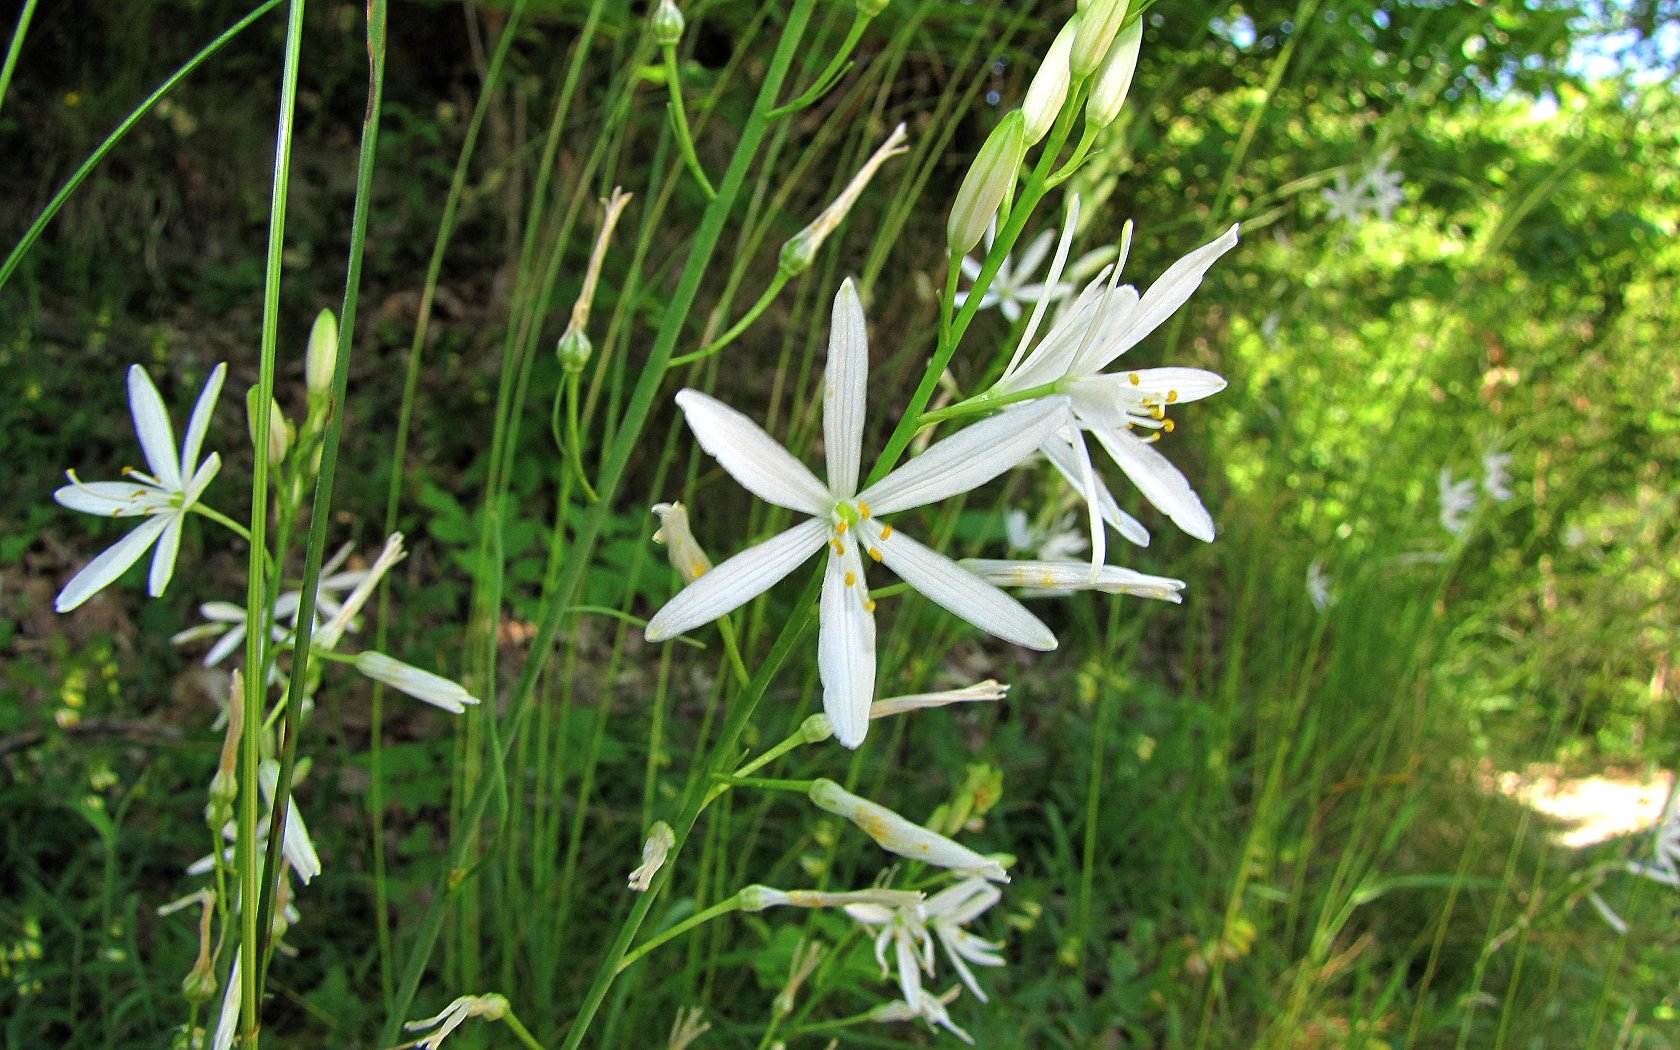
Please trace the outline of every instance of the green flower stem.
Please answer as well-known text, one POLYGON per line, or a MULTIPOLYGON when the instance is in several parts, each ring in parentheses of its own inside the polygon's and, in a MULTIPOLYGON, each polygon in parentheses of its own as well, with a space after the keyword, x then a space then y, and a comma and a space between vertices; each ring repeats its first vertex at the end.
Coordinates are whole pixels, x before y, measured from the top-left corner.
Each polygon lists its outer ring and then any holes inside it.
POLYGON ((1063 392, 1063 385, 1060 380, 1011 393, 997 394, 989 392, 981 394, 954 405, 921 414, 915 426, 918 430, 944 421, 986 414, 1007 405, 1056 395, 1063 392))
POLYGON ((529 1050, 547 1050, 543 1046, 509 1008, 504 1013, 501 1020, 512 1032, 518 1041, 529 1050))
POLYGON ((760 297, 746 313, 722 335, 701 349, 672 358, 669 366, 674 367, 691 364, 705 359, 721 351, 747 330, 773 301, 790 280, 791 276, 779 268, 777 273, 760 297))
POLYGON ((565 377, 565 391, 568 445, 572 467, 579 482, 590 502, 598 502, 600 497, 588 480, 582 457, 582 444, 579 425, 579 402, 580 390, 579 373, 570 370, 565 377))
POLYGON ((770 112, 769 118, 773 120, 795 113, 812 105, 830 90, 833 86, 851 67, 850 57, 872 19, 860 11, 856 15, 840 48, 828 64, 816 77, 809 88, 794 99, 770 112))
POLYGON ((739 894, 720 901, 680 922, 651 938, 624 956, 618 965, 617 972, 622 973, 644 956, 656 948, 711 920, 737 911, 740 907, 739 894))
MULTIPOLYGON (((507 741, 517 739, 528 713, 537 682, 554 648, 555 638, 609 516, 611 505, 660 389, 674 349, 727 219, 767 129, 770 103, 780 89, 809 18, 813 0, 794 0, 782 37, 766 71, 757 104, 743 127, 734 156, 695 236, 683 272, 661 318, 658 332, 596 479, 604 499, 591 507, 568 551, 557 584, 547 598, 528 657, 507 700, 507 741)), ((477 825, 489 802, 489 786, 479 783, 467 804, 461 829, 454 838, 440 884, 417 931, 414 950, 404 970, 381 1042, 386 1046, 397 1041, 400 1021, 412 1004, 441 930, 445 909, 468 874, 464 866, 477 839, 477 825)), ((616 965, 644 918, 653 896, 645 893, 627 920, 611 953, 598 972, 566 1045, 575 1048, 581 1041, 613 980, 616 965)), ((749 714, 768 683, 767 670, 774 671, 809 622, 809 611, 798 614, 783 628, 781 654, 763 668, 737 701, 722 739, 732 748, 746 724, 737 717, 749 714)), ((701 794, 695 793, 693 807, 696 818, 701 794)), ((808 602, 814 600, 817 582, 814 577, 808 602)))
POLYGON ((751 787, 765 790, 804 794, 808 793, 814 781, 751 777, 720 773, 713 773, 711 779, 717 783, 731 787, 751 787))
MULTIPOLYGON (((257 440, 254 455, 246 609, 246 637, 245 716, 241 746, 237 857, 241 926, 241 1046, 248 1050, 258 1047, 262 965, 260 951, 264 940, 258 922, 262 890, 255 850, 258 815, 258 777, 262 724, 260 716, 266 684, 268 585, 265 561, 270 468, 268 440, 257 440)), ((291 0, 285 41, 263 295, 255 434, 269 435, 275 375, 281 269, 299 64, 301 55, 304 0, 291 0)))
POLYGON ((20 53, 37 5, 37 0, 26 0, 13 33, 3 65, 0 69, 0 106, 4 102, 20 53))
POLYGON ((707 177, 698 159, 689 127, 683 102, 679 68, 674 44, 663 44, 662 48, 668 91, 670 98, 669 109, 682 157, 690 172, 709 200, 716 200, 717 192, 707 177))
POLYGON ((760 784, 749 784, 748 779, 754 773, 765 766, 808 742, 802 732, 797 730, 756 758, 739 768, 729 777, 715 783, 708 793, 702 805, 707 806, 735 785, 764 786, 760 784))
POLYGON ((130 112, 73 173, 51 199, 0 265, 0 287, 4 287, 25 256, 69 198, 105 157, 150 110, 179 83, 233 39, 268 12, 280 4, 283 0, 266 0, 220 34, 168 77, 130 112))

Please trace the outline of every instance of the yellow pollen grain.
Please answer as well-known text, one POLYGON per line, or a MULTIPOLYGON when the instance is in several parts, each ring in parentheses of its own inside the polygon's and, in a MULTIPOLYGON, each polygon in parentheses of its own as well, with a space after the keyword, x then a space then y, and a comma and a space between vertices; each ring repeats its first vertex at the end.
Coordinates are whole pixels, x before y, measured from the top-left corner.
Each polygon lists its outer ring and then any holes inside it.
POLYGON ((871 547, 867 549, 869 555, 875 562, 880 562, 883 560, 883 556, 878 547, 871 547))
POLYGON ((843 546, 838 539, 831 539, 830 544, 833 551, 836 556, 844 556, 845 550, 843 546))
POLYGON ((865 519, 871 518, 871 511, 869 506, 866 502, 858 501, 857 507, 861 517, 865 519))
POLYGON ((846 571, 844 578, 844 585, 847 587, 855 586, 857 581, 855 573, 851 571, 846 571))
POLYGON ((893 531, 892 525, 883 525, 881 528, 881 538, 883 541, 890 537, 893 531))
POLYGON ((1175 403, 1178 399, 1179 395, 1176 390, 1169 390, 1166 396, 1166 401, 1169 403, 1175 403))
POLYGON ((849 526, 848 522, 842 518, 835 527, 835 531, 837 535, 844 535, 849 526))
POLYGON ((1128 377, 1131 384, 1135 386, 1140 385, 1141 381, 1140 377, 1137 373, 1133 372, 1128 377))
POLYGON ((1175 428, 1175 422, 1170 419, 1165 419, 1163 422, 1163 431, 1170 434, 1175 428))
POLYGON ((868 599, 864 604, 865 612, 873 613, 876 608, 876 602, 872 599, 868 599))

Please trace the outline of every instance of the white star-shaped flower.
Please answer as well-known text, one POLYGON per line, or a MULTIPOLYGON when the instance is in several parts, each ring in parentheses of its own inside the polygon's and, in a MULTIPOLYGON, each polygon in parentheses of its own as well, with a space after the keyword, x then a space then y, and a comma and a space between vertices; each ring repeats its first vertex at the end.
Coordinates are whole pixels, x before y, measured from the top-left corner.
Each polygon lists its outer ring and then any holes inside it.
POLYGON ((1484 453, 1481 460, 1483 469, 1482 491, 1496 502, 1503 502, 1512 498, 1511 480, 1508 467, 1513 458, 1510 453, 1491 450, 1484 453))
POLYGON ((1450 468, 1443 467, 1438 475, 1439 519, 1442 527, 1455 536, 1463 533, 1476 506, 1476 483, 1474 478, 1455 479, 1450 468))
POLYGON ((821 481, 749 418, 697 390, 685 389, 675 397, 700 443, 739 483, 763 500, 810 516, 807 520, 732 557, 701 575, 656 613, 645 631, 649 641, 665 640, 724 615, 773 586, 825 546, 829 549, 820 605, 818 655, 825 710, 842 745, 855 748, 864 740, 875 687, 875 625, 865 577, 864 556, 883 563, 936 604, 997 637, 1036 649, 1052 650, 1057 642, 1047 627, 1013 598, 880 520, 882 516, 923 506, 978 487, 1013 467, 1043 442, 1066 419, 1066 402, 1055 397, 1012 408, 946 438, 859 492, 868 364, 865 319, 856 290, 848 279, 835 297, 824 391, 824 447, 828 479, 821 481))
POLYGON ((182 444, 177 448, 168 414, 158 391, 143 368, 134 364, 127 373, 131 413, 150 473, 124 468, 129 481, 82 482, 73 471, 67 472, 71 483, 54 491, 55 501, 70 509, 106 517, 145 517, 143 522, 91 561, 66 584, 54 603, 59 613, 71 611, 118 578, 155 544, 147 590, 153 598, 163 593, 173 574, 185 517, 220 468, 220 456, 213 452, 200 464, 198 457, 226 372, 225 363, 212 370, 195 405, 182 444))
MULTIPOLYGON (((1013 323, 1021 317, 1023 306, 1030 307, 1043 296, 1053 301, 1065 298, 1073 290, 1069 285, 1060 283, 1053 276, 1049 284, 1033 281, 1056 241, 1056 229, 1047 229, 1031 241, 1018 257, 1004 258, 981 300, 978 309, 983 310, 996 306, 1007 321, 1013 323)), ((984 262, 965 255, 960 264, 961 272, 971 283, 979 278, 984 262)), ((985 246, 989 254, 995 235, 995 222, 985 238, 985 246)), ((954 301, 958 309, 966 303, 969 292, 959 292, 954 301)))
POLYGON ((1320 195, 1329 207, 1328 218, 1332 221, 1344 221, 1356 224, 1362 220, 1368 207, 1365 183, 1351 184, 1345 172, 1337 172, 1332 185, 1321 188, 1320 195))
POLYGON ((964 927, 1001 900, 1001 891, 984 879, 971 876, 921 902, 894 907, 872 903, 849 904, 844 910, 851 918, 875 932, 875 954, 884 976, 895 970, 905 1004, 914 1010, 922 1004, 922 978, 935 976, 933 941, 937 939, 963 982, 982 1003, 988 1001, 969 964, 991 967, 1005 966, 1005 959, 998 953, 1001 945, 969 933, 964 927), (894 965, 889 967, 886 956, 889 946, 894 950, 894 965))

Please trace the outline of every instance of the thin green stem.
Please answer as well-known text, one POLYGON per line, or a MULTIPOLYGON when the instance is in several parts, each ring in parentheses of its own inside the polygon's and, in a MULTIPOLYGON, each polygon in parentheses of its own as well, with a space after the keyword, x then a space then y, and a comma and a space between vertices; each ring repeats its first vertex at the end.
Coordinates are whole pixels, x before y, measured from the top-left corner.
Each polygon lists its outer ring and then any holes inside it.
POLYGON ((748 329, 774 300, 790 279, 790 275, 779 269, 769 285, 749 310, 723 334, 701 349, 671 358, 670 367, 692 364, 705 359, 721 351, 748 329))
POLYGON ((740 908, 739 894, 721 901, 695 914, 653 937, 625 955, 618 965, 617 972, 622 973, 644 956, 660 946, 711 920, 734 912, 740 908))
POLYGON ((773 120, 795 113, 812 105, 830 90, 833 86, 851 67, 850 58, 872 18, 858 10, 840 48, 827 65, 814 79, 808 88, 794 99, 770 112, 768 117, 773 120))
POLYGON ((37 5, 37 0, 25 0, 7 51, 3 66, 0 66, 0 107, 3 105, 26 36, 37 5))
POLYGON ((1000 394, 988 391, 953 405, 921 414, 917 421, 917 430, 944 421, 986 414, 1011 404, 1052 396, 1063 392, 1063 382, 1058 380, 1019 391, 1000 394))
POLYGON ((599 496, 589 481, 582 458, 582 443, 579 425, 579 400, 580 386, 578 372, 568 371, 565 379, 568 447, 572 466, 579 482, 590 502, 599 502, 599 496))
POLYGON ((501 1019, 506 1026, 510 1029, 518 1041, 530 1050, 547 1050, 543 1046, 509 1008, 503 1015, 501 1019))
POLYGON ((679 67, 674 44, 663 44, 661 48, 670 100, 669 108, 681 155, 692 176, 709 200, 715 199, 718 193, 707 177, 699 161, 689 127, 683 102, 679 67))
POLYGON ((180 82, 263 15, 279 5, 283 0, 265 0, 260 5, 220 34, 168 77, 124 118, 76 170, 55 194, 0 265, 0 287, 4 287, 28 252, 69 198, 108 154, 147 113, 180 82))

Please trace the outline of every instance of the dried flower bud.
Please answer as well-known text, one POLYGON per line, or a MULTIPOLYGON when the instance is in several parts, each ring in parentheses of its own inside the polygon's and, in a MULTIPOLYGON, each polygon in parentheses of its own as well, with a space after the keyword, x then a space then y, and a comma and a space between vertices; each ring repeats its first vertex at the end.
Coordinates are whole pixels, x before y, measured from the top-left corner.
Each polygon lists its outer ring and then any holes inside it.
POLYGON ((217 982, 214 975, 211 971, 207 960, 201 959, 199 963, 195 964, 182 981, 181 987, 184 998, 191 1004, 197 1006, 202 1005, 214 997, 217 990, 217 982))
POLYGON ((978 243, 997 212, 1002 199, 1014 183, 1025 152, 1025 117, 1018 109, 1005 116, 983 144, 957 192, 947 224, 948 247, 955 256, 965 255, 978 243))
POLYGON ((1118 117, 1129 92, 1141 47, 1142 18, 1134 21, 1120 33, 1097 71, 1091 88, 1086 111, 1086 118, 1091 127, 1106 127, 1118 117))
POLYGON ((338 330, 334 313, 324 308, 317 316, 310 332, 306 357, 306 383, 311 399, 328 397, 332 390, 336 363, 338 340, 338 330))
POLYGON ((883 806, 850 793, 832 780, 822 778, 813 782, 807 794, 813 804, 824 810, 849 820, 876 841, 883 849, 906 858, 977 875, 997 882, 1008 882, 1009 878, 1003 867, 996 861, 907 819, 883 806))
POLYGON ((890 158, 908 151, 906 126, 901 122, 881 146, 869 157, 834 201, 809 224, 785 243, 780 253, 779 266, 782 273, 791 279, 809 268, 822 244, 845 217, 880 166, 890 158))
POLYGON ((652 12, 651 21, 654 39, 660 46, 671 46, 679 42, 685 29, 685 20, 673 0, 661 0, 652 12))
POLYGON ((1030 84, 1022 104, 1022 111, 1025 117, 1025 146, 1031 147, 1043 139, 1053 126, 1065 102, 1071 81, 1069 58, 1075 35, 1083 20, 1076 14, 1055 37, 1030 84))
POLYGON ((668 823, 661 821, 654 823, 642 848, 640 865, 629 874, 627 887, 636 892, 645 892, 649 890, 655 877, 664 864, 675 841, 674 831, 668 823))
POLYGON ((1079 29, 1073 42, 1070 58, 1071 71, 1074 76, 1082 79, 1091 75, 1103 60, 1120 30, 1128 10, 1128 0, 1091 0, 1082 11, 1079 29))
POLYGON ((651 511, 660 518, 661 526, 652 536, 653 540, 666 546, 669 561, 686 583, 692 583, 711 569, 711 562, 690 531, 686 508, 679 502, 654 504, 651 511))

